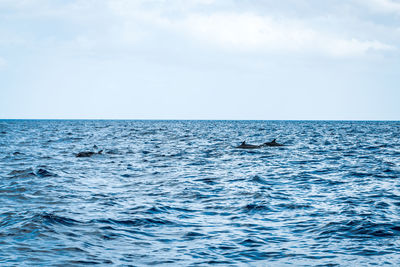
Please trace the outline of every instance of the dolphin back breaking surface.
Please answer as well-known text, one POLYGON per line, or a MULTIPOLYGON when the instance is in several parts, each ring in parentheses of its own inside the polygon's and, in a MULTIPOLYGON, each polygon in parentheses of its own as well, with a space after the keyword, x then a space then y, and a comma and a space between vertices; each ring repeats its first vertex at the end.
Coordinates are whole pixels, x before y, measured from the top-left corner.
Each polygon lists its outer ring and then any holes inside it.
POLYGON ((284 146, 285 145, 276 142, 276 139, 275 139, 270 142, 267 142, 259 145, 247 144, 246 145, 246 141, 244 141, 238 146, 235 148, 246 149, 255 149, 267 146, 272 147, 280 146, 284 146))
POLYGON ((285 145, 276 142, 276 139, 272 140, 271 142, 267 142, 262 145, 264 146, 268 146, 272 147, 277 146, 283 146, 285 145))

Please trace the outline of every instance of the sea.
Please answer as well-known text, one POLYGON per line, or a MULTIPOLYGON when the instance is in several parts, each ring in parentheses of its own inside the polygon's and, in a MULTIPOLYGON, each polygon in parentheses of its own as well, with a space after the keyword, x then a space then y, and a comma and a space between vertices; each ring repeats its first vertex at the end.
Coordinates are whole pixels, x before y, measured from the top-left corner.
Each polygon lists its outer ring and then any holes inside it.
POLYGON ((0 266, 169 266, 381 266, 400 265, 400 121, 263 121, 107 120, 0 120, 0 266), (259 145, 274 139, 285 146, 253 149, 237 149, 242 142, 259 145), (91 152, 82 157, 76 157, 79 152, 91 152))

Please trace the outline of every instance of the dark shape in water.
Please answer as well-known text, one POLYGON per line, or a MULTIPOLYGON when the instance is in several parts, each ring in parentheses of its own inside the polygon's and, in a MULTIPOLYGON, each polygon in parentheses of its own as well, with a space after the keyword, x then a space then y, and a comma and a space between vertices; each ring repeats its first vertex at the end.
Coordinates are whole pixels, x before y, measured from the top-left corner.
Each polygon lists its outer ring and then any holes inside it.
POLYGON ((35 176, 35 173, 34 173, 32 168, 27 168, 29 169, 21 170, 14 170, 8 174, 14 178, 23 178, 33 176, 35 176))
POLYGON ((50 172, 45 169, 40 168, 36 173, 37 176, 40 177, 44 177, 55 176, 54 174, 50 172))
POLYGON ((262 143, 264 144, 258 145, 246 144, 246 142, 244 141, 238 146, 235 148, 248 149, 255 149, 260 148, 266 146, 272 147, 279 146, 283 146, 285 145, 276 142, 276 139, 275 139, 270 142, 262 143))
POLYGON ((97 152, 89 151, 80 152, 76 154, 76 157, 90 157, 96 154, 102 154, 103 150, 101 150, 97 152))
POLYGON ((235 148, 248 149, 254 149, 262 147, 262 145, 258 145, 246 144, 246 142, 244 141, 240 144, 242 145, 240 145, 235 148))
POLYGON ((278 146, 283 146, 285 145, 276 142, 276 139, 272 140, 271 142, 267 142, 262 145, 263 146, 271 146, 269 147, 278 146))

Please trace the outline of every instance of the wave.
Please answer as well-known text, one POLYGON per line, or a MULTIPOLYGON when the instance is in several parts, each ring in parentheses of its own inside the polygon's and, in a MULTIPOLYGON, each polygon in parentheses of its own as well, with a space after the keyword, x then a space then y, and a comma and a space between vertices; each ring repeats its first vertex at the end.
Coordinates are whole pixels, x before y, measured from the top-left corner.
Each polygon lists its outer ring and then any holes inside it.
POLYGON ((58 176, 58 175, 47 170, 43 168, 39 168, 35 170, 32 168, 26 168, 28 169, 18 170, 14 170, 9 173, 8 174, 9 178, 22 178, 37 177, 41 178, 46 177, 54 177, 58 176))
POLYGON ((400 122, 339 122, 207 121, 0 121, 0 127, 7 134, 0 134, 0 245, 0 265, 39 265, 48 266, 93 264, 106 265, 148 265, 152 264, 186 266, 219 264, 224 265, 324 266, 398 264, 400 250, 395 246, 400 235, 399 158, 400 122), (284 149, 263 148, 255 151, 242 151, 233 148, 241 142, 258 143, 276 138, 286 145, 284 149), (74 153, 83 149, 90 151, 104 150, 102 158, 77 160, 74 153))

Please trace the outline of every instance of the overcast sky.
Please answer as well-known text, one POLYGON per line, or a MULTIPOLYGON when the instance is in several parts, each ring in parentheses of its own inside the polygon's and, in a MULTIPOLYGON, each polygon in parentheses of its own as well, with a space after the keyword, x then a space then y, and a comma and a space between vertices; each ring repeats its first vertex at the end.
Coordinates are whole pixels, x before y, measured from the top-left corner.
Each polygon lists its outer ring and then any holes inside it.
POLYGON ((0 0, 0 118, 145 119, 340 119, 400 120, 400 1, 388 0, 189 0, 0 0))

